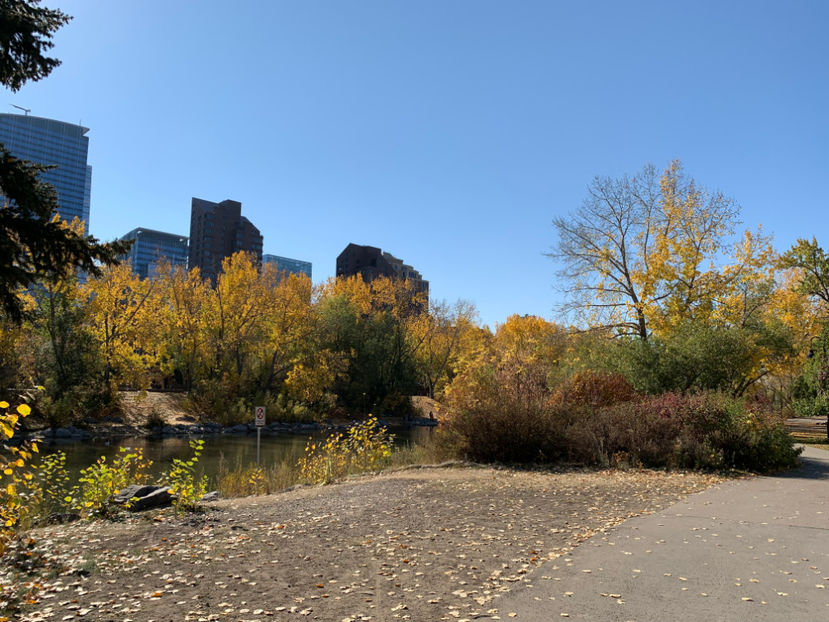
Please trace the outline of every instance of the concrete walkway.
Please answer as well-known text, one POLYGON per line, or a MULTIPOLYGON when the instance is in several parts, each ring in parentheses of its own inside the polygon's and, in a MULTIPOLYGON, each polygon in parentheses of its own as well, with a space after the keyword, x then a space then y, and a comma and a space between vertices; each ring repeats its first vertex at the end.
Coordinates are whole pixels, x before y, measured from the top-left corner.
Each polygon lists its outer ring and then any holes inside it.
POLYGON ((533 573, 534 582, 494 601, 500 620, 545 621, 564 619, 607 621, 663 622, 673 620, 801 622, 829 620, 829 451, 807 447, 801 457, 802 467, 780 475, 731 481, 693 496, 657 514, 630 519, 603 537, 595 536, 567 556, 544 564, 533 573))

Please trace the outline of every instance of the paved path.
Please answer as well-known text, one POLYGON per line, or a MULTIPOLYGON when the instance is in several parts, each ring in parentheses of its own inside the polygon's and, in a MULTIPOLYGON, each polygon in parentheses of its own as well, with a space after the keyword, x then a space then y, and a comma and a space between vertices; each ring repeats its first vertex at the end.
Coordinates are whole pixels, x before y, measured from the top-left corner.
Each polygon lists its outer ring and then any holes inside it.
POLYGON ((669 620, 816 622, 829 620, 829 451, 806 447, 799 469, 780 475, 731 481, 693 496, 657 514, 630 519, 603 537, 596 536, 576 549, 569 557, 547 562, 533 573, 533 582, 495 601, 500 619, 533 622, 565 619, 607 621, 664 622, 669 620))

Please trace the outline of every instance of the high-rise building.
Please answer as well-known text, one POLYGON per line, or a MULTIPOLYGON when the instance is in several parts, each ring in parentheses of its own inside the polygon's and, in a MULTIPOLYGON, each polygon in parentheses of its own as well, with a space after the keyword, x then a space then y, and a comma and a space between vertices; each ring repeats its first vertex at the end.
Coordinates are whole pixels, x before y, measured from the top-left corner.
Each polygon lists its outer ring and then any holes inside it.
POLYGON ((87 163, 88 146, 87 127, 34 116, 2 113, 0 117, 0 143, 16 158, 40 164, 56 166, 40 175, 42 180, 54 186, 57 192, 59 216, 64 220, 69 221, 76 217, 83 221, 87 233, 89 224, 92 168, 87 163))
POLYGON ((268 254, 263 254, 263 265, 269 263, 274 265, 279 272, 285 272, 295 274, 303 274, 311 278, 312 276, 312 266, 311 262, 294 259, 268 254))
POLYGON ((403 263, 403 261, 378 248, 350 243, 337 258, 336 269, 336 276, 352 276, 360 274, 365 282, 369 282, 379 277, 383 276, 394 279, 407 279, 416 292, 425 294, 428 298, 429 288, 429 282, 423 279, 420 273, 411 266, 403 263))
POLYGON ((263 238, 258 229, 246 218, 241 215, 241 203, 229 199, 216 203, 193 197, 191 207, 189 261, 188 265, 190 269, 198 267, 203 277, 208 278, 215 283, 224 259, 240 251, 252 253, 260 265, 262 260, 263 238))
POLYGON ((146 278, 155 276, 159 262, 166 261, 173 268, 180 266, 186 269, 188 258, 188 238, 184 236, 142 228, 137 228, 120 237, 122 241, 132 240, 133 244, 125 258, 130 261, 133 272, 142 278, 146 278))

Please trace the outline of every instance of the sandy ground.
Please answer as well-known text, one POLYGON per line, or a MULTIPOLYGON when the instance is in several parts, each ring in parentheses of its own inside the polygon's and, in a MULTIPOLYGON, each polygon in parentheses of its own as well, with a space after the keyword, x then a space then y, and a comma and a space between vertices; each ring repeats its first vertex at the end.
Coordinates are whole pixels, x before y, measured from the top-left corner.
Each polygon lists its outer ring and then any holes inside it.
POLYGON ((468 468, 421 468, 358 478, 327 487, 304 487, 268 496, 220 501, 201 514, 176 516, 169 511, 149 513, 120 522, 75 523, 35 530, 27 559, 41 572, 58 572, 43 583, 37 602, 26 607, 20 619, 27 621, 75 619, 132 621, 227 620, 318 620, 348 622, 363 620, 467 620, 498 615, 498 596, 514 586, 534 581, 534 571, 543 560, 562 557, 561 564, 569 564, 567 555, 577 544, 633 515, 655 511, 719 481, 711 475, 630 471, 521 472, 472 467, 468 468))

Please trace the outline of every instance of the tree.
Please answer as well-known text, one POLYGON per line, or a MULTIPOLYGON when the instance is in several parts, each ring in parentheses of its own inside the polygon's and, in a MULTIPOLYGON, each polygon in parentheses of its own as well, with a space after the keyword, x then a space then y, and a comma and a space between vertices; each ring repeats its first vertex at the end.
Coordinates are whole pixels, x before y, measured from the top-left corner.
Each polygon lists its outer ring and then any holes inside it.
POLYGON ((192 390, 196 379, 202 375, 206 368, 204 352, 206 337, 206 309, 210 292, 209 283, 203 280, 197 267, 189 271, 181 267, 172 270, 168 263, 159 267, 157 271, 162 277, 162 284, 166 290, 163 295, 165 303, 162 307, 160 322, 161 327, 162 371, 179 376, 180 381, 188 391, 192 390))
POLYGON ((426 332, 416 328, 426 321, 428 313, 424 295, 415 291, 407 281, 394 280, 382 277, 367 283, 358 275, 354 277, 332 279, 323 288, 318 308, 324 345, 332 352, 340 354, 347 363, 347 373, 337 377, 336 392, 346 405, 364 413, 380 408, 383 412, 404 415, 410 410, 409 396, 415 393, 417 386, 417 354, 423 346, 426 332))
POLYGON ((646 342, 652 332, 669 331, 688 321, 707 320, 718 315, 730 316, 738 311, 743 285, 759 278, 768 278, 773 254, 768 240, 761 234, 748 232, 733 246, 728 242, 737 223, 738 209, 734 202, 718 192, 709 192, 684 176, 679 162, 672 162, 660 176, 650 164, 633 178, 614 179, 597 177, 589 188, 589 195, 575 215, 553 219, 559 237, 558 247, 550 256, 561 261, 563 266, 559 274, 566 282, 571 299, 567 308, 582 313, 589 326, 610 329, 617 335, 634 335, 646 342), (732 263, 721 267, 717 265, 726 256, 732 263))
POLYGON ((96 342, 103 365, 103 381, 113 396, 120 385, 136 386, 145 389, 150 386, 152 375, 158 368, 159 357, 156 325, 162 309, 159 293, 161 289, 156 282, 141 278, 134 274, 128 262, 105 269, 100 276, 89 280, 82 288, 90 330, 96 342))
MULTIPOLYGON (((0 307, 15 323, 22 320, 24 307, 18 293, 28 288, 55 266, 73 266, 94 275, 100 274, 97 262, 112 264, 130 247, 122 243, 100 244, 94 237, 82 235, 70 228, 64 227, 56 218, 57 198, 54 188, 40 180, 40 175, 47 167, 39 164, 18 160, 0 144, 0 190, 5 200, 0 209, 0 307)), ((51 37, 56 30, 69 21, 69 17, 60 11, 39 7, 39 0, 1 0, 0 5, 0 83, 16 92, 29 80, 36 81, 45 77, 60 63, 44 54, 52 47, 51 37)))
MULTIPOLYGON (((829 357, 827 347, 829 340, 829 320, 827 313, 829 302, 829 257, 813 237, 811 241, 799 238, 795 245, 782 255, 779 262, 782 268, 795 269, 797 276, 797 291, 816 302, 818 308, 820 328, 808 337, 810 341, 809 361, 805 368, 802 380, 813 391, 814 405, 821 409, 826 409, 829 393, 829 357)), ((827 410, 827 438, 829 438, 829 410, 827 410)))
POLYGON ((803 239, 798 239, 795 245, 783 254, 780 260, 780 267, 785 268, 791 268, 799 271, 799 289, 802 293, 820 300, 824 304, 829 305, 829 257, 813 237, 811 241, 803 239))
POLYGON ((473 339, 477 336, 476 332, 477 328, 474 323, 476 312, 473 305, 459 300, 454 306, 450 306, 444 303, 430 303, 429 313, 423 313, 413 328, 415 332, 421 336, 422 345, 417 354, 417 367, 421 384, 430 398, 435 398, 456 373, 459 358, 464 350, 469 348, 473 339))
POLYGON ((12 90, 17 92, 28 80, 37 81, 45 77, 60 64, 59 60, 45 56, 45 53, 53 47, 51 39, 53 33, 70 21, 71 17, 58 10, 38 7, 40 0, 1 0, 0 5, 0 82, 12 90))

